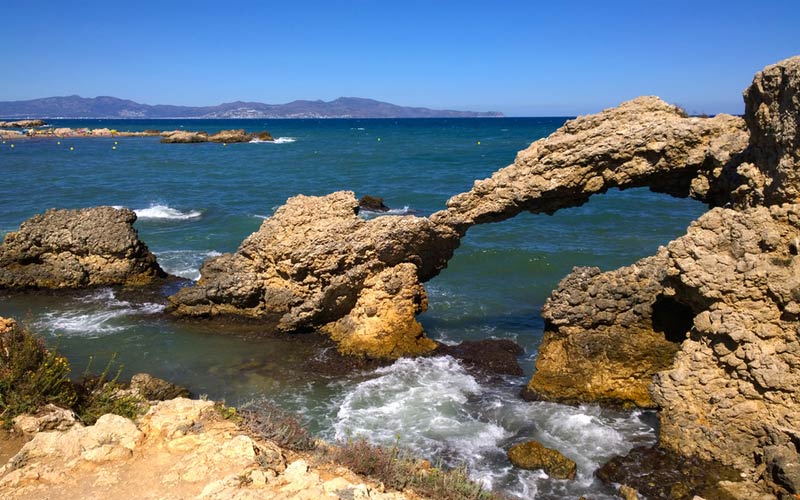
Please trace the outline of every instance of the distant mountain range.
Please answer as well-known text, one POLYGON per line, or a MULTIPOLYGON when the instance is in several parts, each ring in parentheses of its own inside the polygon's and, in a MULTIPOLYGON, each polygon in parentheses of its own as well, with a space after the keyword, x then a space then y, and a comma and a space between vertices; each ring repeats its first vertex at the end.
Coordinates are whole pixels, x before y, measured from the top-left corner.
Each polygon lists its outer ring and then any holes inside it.
POLYGON ((147 105, 128 100, 105 96, 88 98, 73 96, 43 98, 23 101, 0 101, 0 119, 31 118, 107 118, 130 119, 173 118, 222 118, 226 119, 239 118, 375 118, 502 117, 503 113, 442 110, 417 107, 406 107, 365 98, 343 97, 327 102, 320 100, 315 101, 299 100, 284 104, 268 104, 256 102, 234 102, 202 107, 166 105, 147 105))

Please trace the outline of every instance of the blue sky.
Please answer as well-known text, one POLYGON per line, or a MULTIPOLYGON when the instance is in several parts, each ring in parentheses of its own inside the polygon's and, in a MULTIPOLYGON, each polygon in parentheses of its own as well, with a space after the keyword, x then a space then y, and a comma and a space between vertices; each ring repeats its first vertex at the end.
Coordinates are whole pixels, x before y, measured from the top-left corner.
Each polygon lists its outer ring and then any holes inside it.
POLYGON ((380 0, 259 2, 144 2, 32 2, 0 0, 0 32, 3 40, 0 100, 17 100, 59 95, 110 95, 151 104, 209 105, 236 100, 282 103, 298 99, 333 99, 340 96, 368 97, 404 105, 454 109, 497 110, 510 115, 571 115, 593 112, 639 95, 658 95, 695 113, 743 112, 741 93, 758 69, 800 52, 800 0, 619 2, 547 1, 384 1, 380 0))

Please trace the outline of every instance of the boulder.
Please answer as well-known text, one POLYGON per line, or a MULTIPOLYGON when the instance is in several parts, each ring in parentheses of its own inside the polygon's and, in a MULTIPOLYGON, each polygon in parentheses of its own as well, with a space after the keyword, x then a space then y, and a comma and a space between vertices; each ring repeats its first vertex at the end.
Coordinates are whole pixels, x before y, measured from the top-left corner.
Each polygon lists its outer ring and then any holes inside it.
POLYGON ((352 192, 338 192, 322 197, 298 196, 291 198, 232 254, 227 254, 207 260, 201 269, 201 279, 193 286, 184 288, 170 298, 170 311, 177 316, 205 316, 233 315, 257 318, 269 329, 285 332, 321 329, 337 341, 344 352, 379 358, 416 354, 433 349, 434 344, 425 338, 413 315, 428 307, 424 292, 419 283, 436 275, 446 264, 459 242, 458 236, 451 228, 433 225, 427 218, 408 216, 384 216, 367 221, 357 216, 358 202, 352 192))
POLYGON ((383 198, 376 197, 368 195, 364 195, 359 201, 358 205, 359 209, 371 211, 376 212, 387 212, 390 208, 383 203, 383 198))
POLYGON ((533 470, 541 469, 551 477, 557 479, 575 479, 577 468, 576 463, 555 450, 547 448, 537 441, 530 441, 512 446, 507 453, 509 459, 514 466, 521 468, 533 470))
POLYGON ((176 131, 161 132, 161 143, 197 143, 208 142, 208 135, 204 132, 200 132, 180 131, 176 130, 176 131))
POLYGON ((189 391, 185 388, 146 373, 139 373, 132 376, 130 384, 130 389, 134 391, 147 401, 162 401, 180 397, 188 398, 190 395, 189 391))
POLYGON ((41 408, 34 414, 22 414, 13 419, 13 425, 16 430, 26 436, 31 436, 39 432, 50 431, 64 431, 76 426, 82 426, 82 425, 73 411, 58 407, 52 404, 48 404, 41 408))
POLYGON ((18 289, 27 288, 77 288, 100 285, 145 285, 158 278, 166 276, 145 244, 139 240, 137 232, 133 225, 137 216, 132 210, 107 207, 87 208, 89 209, 63 210, 51 209, 22 223, 18 231, 8 233, 0 246, 0 288, 18 289))
POLYGON ((249 134, 243 129, 239 129, 237 130, 223 130, 207 137, 209 142, 228 143, 232 143, 249 142, 254 136, 253 134, 249 134))

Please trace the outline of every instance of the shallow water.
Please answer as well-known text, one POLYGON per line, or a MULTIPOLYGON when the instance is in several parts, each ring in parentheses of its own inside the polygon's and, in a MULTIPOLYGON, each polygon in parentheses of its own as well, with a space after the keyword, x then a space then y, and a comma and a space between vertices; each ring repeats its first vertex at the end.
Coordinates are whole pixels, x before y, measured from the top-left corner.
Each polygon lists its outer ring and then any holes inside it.
MULTIPOLYGON (((0 314, 21 318, 65 352, 77 371, 82 371, 92 354, 98 367, 115 352, 127 375, 143 370, 188 386, 193 392, 237 404, 263 394, 304 415, 313 430, 329 440, 358 434, 385 445, 399 441, 428 459, 450 465, 467 462, 475 478, 496 489, 524 497, 553 498, 590 494, 592 498, 612 498, 612 493, 593 479, 593 470, 610 456, 655 439, 652 414, 522 401, 517 395, 531 374, 543 327, 539 311, 550 291, 576 265, 595 265, 605 270, 632 263, 677 236, 704 210, 703 205, 638 189, 597 196, 584 206, 560 211, 553 216, 524 214, 506 222, 471 228, 446 270, 427 284, 430 308, 420 319, 431 337, 447 342, 505 337, 522 344, 524 377, 483 378, 471 373, 451 358, 404 360, 380 369, 337 378, 307 371, 305 361, 325 348, 314 335, 276 338, 260 337, 259 327, 197 322, 176 322, 164 316, 160 299, 106 288, 65 295, 43 294, 0 296, 0 314), (578 479, 573 482, 551 480, 540 472, 512 470, 503 452, 510 444, 535 438, 578 461, 578 479)), ((270 130, 282 143, 163 145, 150 138, 86 139, 18 141, 0 146, 0 164, 7 186, 0 195, 0 234, 16 229, 23 220, 49 207, 126 206, 137 211, 139 233, 169 273, 196 280, 202 259, 235 249, 273 210, 293 194, 324 194, 341 188, 381 197, 399 213, 429 214, 442 208, 448 196, 470 189, 472 181, 512 162, 517 151, 551 132, 565 120, 556 118, 525 119, 375 120, 95 121, 62 121, 57 126, 100 126, 125 130, 157 128, 270 130)))

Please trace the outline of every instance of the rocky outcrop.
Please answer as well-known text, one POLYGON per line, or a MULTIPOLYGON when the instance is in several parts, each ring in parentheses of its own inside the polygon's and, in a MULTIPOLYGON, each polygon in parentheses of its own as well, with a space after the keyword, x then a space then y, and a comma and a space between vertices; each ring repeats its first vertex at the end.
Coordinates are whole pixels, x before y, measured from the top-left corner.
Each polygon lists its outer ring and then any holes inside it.
POLYGON ((226 254, 206 261, 201 270, 201 278, 195 286, 185 288, 170 298, 172 313, 181 316, 204 316, 235 315, 256 318, 272 329, 285 332, 320 329, 335 339, 345 353, 381 358, 422 353, 432 349, 434 344, 425 338, 413 315, 426 309, 427 300, 420 283, 436 275, 446 264, 458 244, 458 236, 452 229, 432 224, 428 219, 411 216, 384 216, 367 221, 357 216, 358 202, 352 192, 338 192, 322 197, 298 196, 291 198, 232 254, 226 254))
POLYGON ((196 132, 175 130, 161 133, 161 143, 197 143, 206 142, 229 143, 236 143, 249 142, 253 140, 264 141, 273 141, 271 134, 265 131, 254 133, 249 133, 243 129, 223 130, 211 135, 205 132, 196 132))
POLYGON ((49 210, 22 223, 18 231, 8 233, 0 246, 0 289, 45 288, 56 289, 118 284, 127 285, 144 285, 165 275, 144 243, 140 241, 133 225, 137 216, 132 210, 107 207, 98 207, 88 209, 66 210, 49 210))
POLYGON ((181 499, 192 498, 212 500, 278 498, 302 500, 312 498, 398 500, 407 498, 399 492, 384 492, 345 470, 335 471, 312 468, 303 457, 289 461, 283 450, 270 441, 256 440, 242 433, 236 425, 222 416, 213 402, 179 399, 158 403, 137 423, 116 415, 103 415, 94 426, 77 427, 65 432, 40 432, 0 469, 0 497, 10 500, 41 498, 121 499, 140 498, 181 499))
POLYGON ((507 453, 509 459, 514 466, 521 468, 534 470, 541 469, 550 476, 556 479, 575 479, 577 468, 576 463, 572 460, 566 457, 556 450, 544 447, 542 444, 536 441, 530 441, 512 446, 507 453))
POLYGON ((528 399, 579 402, 591 401, 643 407, 655 407, 648 392, 652 377, 658 372, 669 368, 691 324, 692 312, 665 295, 663 281, 666 273, 667 251, 661 251, 655 256, 643 259, 631 266, 604 273, 597 268, 576 268, 562 281, 543 306, 542 315, 546 323, 546 329, 536 362, 536 373, 522 395, 528 399))
POLYGON ((130 389, 147 401, 162 401, 182 397, 186 398, 190 396, 189 391, 185 388, 146 373, 137 373, 131 377, 130 389))
POLYGON ((742 119, 728 115, 719 115, 713 118, 688 118, 683 111, 655 97, 640 97, 597 114, 580 117, 567 123, 548 137, 535 142, 527 149, 519 152, 513 165, 497 171, 490 178, 476 181, 471 191, 449 198, 446 210, 435 213, 431 218, 435 223, 450 226, 463 233, 472 225, 503 220, 525 211, 537 213, 552 213, 559 209, 584 204, 592 194, 604 192, 611 188, 648 187, 652 190, 682 197, 689 196, 715 204, 722 204, 728 201, 730 178, 739 154, 747 148, 749 135, 742 119))
POLYGON ((46 124, 46 122, 42 120, 36 119, 31 120, 5 121, 0 121, 0 128, 27 128, 40 127, 46 124))

